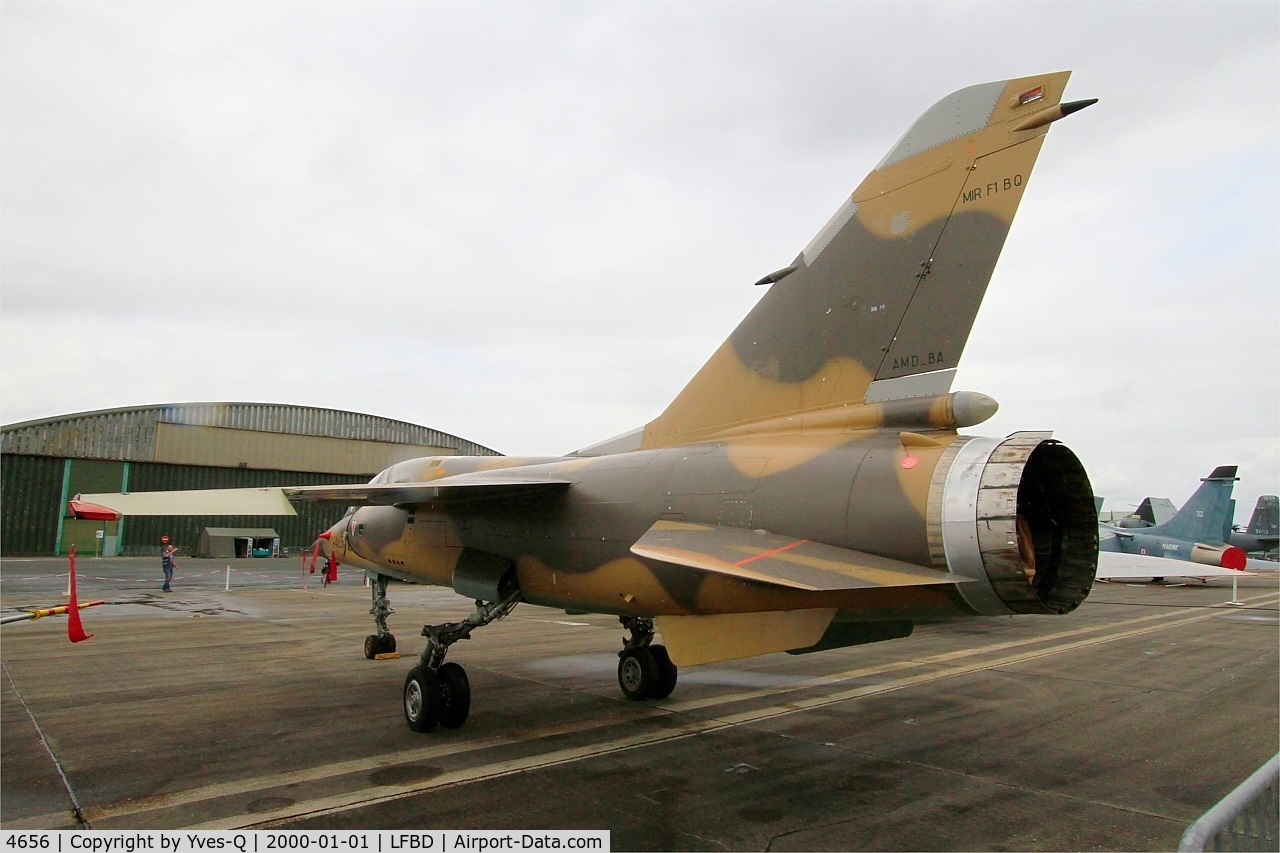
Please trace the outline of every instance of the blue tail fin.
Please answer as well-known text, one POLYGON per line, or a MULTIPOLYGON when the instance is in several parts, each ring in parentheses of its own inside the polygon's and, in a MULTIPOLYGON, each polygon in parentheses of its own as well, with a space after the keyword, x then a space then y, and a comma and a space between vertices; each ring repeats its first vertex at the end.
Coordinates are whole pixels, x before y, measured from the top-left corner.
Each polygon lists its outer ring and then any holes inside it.
POLYGON ((1207 477, 1202 479, 1200 486, 1183 507, 1166 523, 1143 531, 1189 540, 1193 542, 1220 543, 1224 541, 1224 530, 1229 529, 1233 502, 1231 496, 1236 478, 1237 466, 1219 466, 1207 477))

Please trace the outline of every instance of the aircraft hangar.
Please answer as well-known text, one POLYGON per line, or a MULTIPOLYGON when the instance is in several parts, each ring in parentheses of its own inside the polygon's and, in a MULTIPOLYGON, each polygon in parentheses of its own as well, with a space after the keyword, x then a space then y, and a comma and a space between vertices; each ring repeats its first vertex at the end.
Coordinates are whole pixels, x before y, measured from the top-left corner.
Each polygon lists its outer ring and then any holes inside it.
POLYGON ((66 504, 78 493, 363 483, 394 462, 423 456, 500 455, 496 451, 439 430, 367 414, 302 406, 262 403, 179 403, 84 412, 0 427, 0 553, 7 557, 66 554, 74 544, 78 553, 129 556, 157 555, 163 534, 189 555, 214 529, 225 536, 227 531, 277 532, 280 548, 296 552, 311 546, 317 534, 339 520, 345 508, 325 503, 299 506, 297 516, 132 517, 111 522, 72 519, 66 504))

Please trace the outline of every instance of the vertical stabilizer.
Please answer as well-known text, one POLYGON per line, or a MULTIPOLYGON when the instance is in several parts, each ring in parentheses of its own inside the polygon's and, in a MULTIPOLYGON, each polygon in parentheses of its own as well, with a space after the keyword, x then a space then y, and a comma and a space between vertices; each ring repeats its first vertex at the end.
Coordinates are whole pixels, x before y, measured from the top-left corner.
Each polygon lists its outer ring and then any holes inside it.
POLYGON ((1167 523, 1141 531, 1145 533, 1158 534, 1202 543, 1217 544, 1225 542, 1224 530, 1229 529, 1230 513, 1233 502, 1231 496, 1236 480, 1237 466, 1219 466, 1207 477, 1202 479, 1201 485, 1181 509, 1167 523))
POLYGON ((665 411, 644 429, 643 447, 658 447, 703 439, 749 423, 855 404, 946 393, 1050 123, 1094 101, 1063 104, 1061 99, 1070 71, 971 86, 947 96, 922 115, 791 263, 757 283, 772 285, 757 305, 665 411))
POLYGON ((1159 498, 1145 497, 1134 514, 1150 526, 1163 524, 1172 519, 1178 510, 1168 498, 1159 498))
POLYGON ((1273 495, 1263 495, 1258 498, 1247 532, 1262 537, 1277 537, 1280 533, 1280 497, 1273 495))

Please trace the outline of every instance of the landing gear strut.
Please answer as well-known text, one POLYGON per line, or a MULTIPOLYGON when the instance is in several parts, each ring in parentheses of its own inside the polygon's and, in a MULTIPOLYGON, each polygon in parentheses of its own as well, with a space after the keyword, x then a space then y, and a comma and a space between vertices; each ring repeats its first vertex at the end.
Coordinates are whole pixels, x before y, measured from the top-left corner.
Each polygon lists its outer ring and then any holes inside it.
POLYGON ((369 613, 374 616, 377 633, 367 636, 364 643, 364 653, 366 658, 372 660, 379 654, 396 652, 396 639, 390 632, 387 625, 387 617, 395 611, 390 606, 386 594, 390 576, 377 574, 372 576, 370 587, 373 604, 369 613))
POLYGON ((664 645, 653 645, 655 630, 652 620, 641 617, 620 617, 621 625, 630 632, 630 637, 625 639, 623 649, 619 652, 618 681, 625 698, 638 701, 649 698, 660 699, 668 697, 674 689, 678 675, 677 667, 672 663, 664 645))
POLYGON ((465 670, 459 664, 443 662, 449 647, 457 641, 469 638, 472 631, 508 615, 522 599, 518 589, 498 602, 490 603, 476 600, 474 612, 461 622, 423 626, 422 633, 428 640, 418 663, 406 676, 403 695, 405 716, 411 729, 418 732, 430 732, 438 725, 456 729, 466 721, 470 706, 470 686, 465 670))

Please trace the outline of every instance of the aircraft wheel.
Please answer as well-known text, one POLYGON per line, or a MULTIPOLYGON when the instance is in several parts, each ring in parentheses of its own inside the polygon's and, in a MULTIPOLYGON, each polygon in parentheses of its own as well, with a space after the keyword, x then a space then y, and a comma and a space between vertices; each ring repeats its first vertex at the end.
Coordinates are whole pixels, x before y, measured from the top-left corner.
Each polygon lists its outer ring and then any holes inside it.
POLYGON ((671 661, 668 653, 663 645, 651 645, 649 649, 656 663, 658 676, 650 696, 656 699, 663 699, 668 697, 676 686, 678 675, 678 669, 671 661))
POLYGON ((440 685, 436 674, 420 666, 415 666, 408 674, 404 685, 403 698, 404 713, 409 726, 414 732, 429 732, 434 730, 439 720, 442 706, 440 685))
POLYGON ((459 728, 468 717, 471 697, 468 677, 463 667, 455 663, 444 663, 437 673, 442 701, 439 723, 447 728, 459 728))
POLYGON ((644 647, 625 649, 620 655, 618 670, 618 681, 624 695, 631 700, 642 700, 652 695, 659 678, 658 664, 649 649, 644 647))
POLYGON ((396 641, 394 635, 387 633, 380 637, 377 635, 368 635, 365 640, 364 645, 364 654, 366 658, 372 660, 379 654, 396 652, 396 641))

